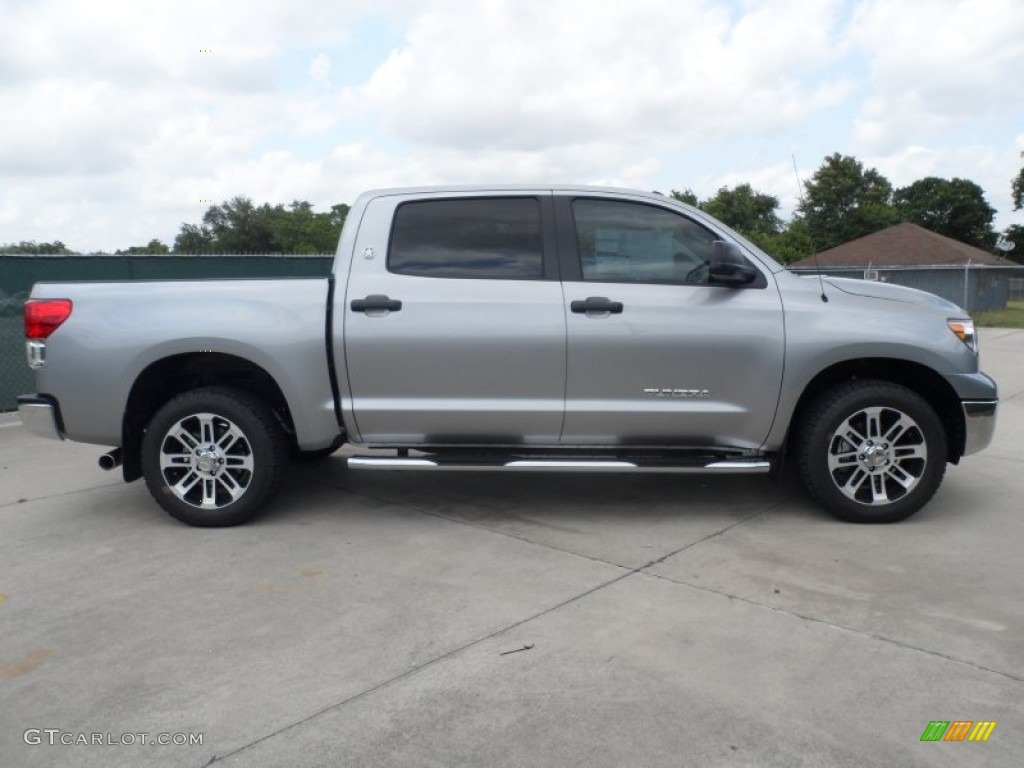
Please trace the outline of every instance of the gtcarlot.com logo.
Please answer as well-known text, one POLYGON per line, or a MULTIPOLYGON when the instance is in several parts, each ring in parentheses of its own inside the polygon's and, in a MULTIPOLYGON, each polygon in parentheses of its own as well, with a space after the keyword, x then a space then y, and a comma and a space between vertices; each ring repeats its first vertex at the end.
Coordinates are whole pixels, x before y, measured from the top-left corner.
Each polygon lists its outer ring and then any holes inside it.
POLYGON ((970 741, 983 742, 988 740, 997 724, 996 721, 930 721, 919 741, 933 742, 938 741, 957 742, 970 741))
POLYGON ((26 730, 23 734, 24 743, 28 745, 37 745, 46 744, 50 745, 121 746, 144 745, 177 746, 194 746, 203 744, 203 733, 172 733, 126 732, 121 734, 72 732, 49 728, 45 729, 32 728, 26 730))

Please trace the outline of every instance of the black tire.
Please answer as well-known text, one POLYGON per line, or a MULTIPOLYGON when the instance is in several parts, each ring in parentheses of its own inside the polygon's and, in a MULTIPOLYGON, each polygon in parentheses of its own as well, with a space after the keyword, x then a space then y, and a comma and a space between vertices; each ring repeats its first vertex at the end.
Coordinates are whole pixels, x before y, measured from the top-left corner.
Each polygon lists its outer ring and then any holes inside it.
POLYGON ((207 387, 183 393, 168 401, 151 419, 142 442, 142 465, 147 487, 154 498, 171 516, 189 525, 203 527, 223 527, 241 524, 252 518, 277 490, 282 480, 287 460, 286 440, 269 407, 259 399, 243 391, 222 387, 207 387))
POLYGON ((800 476, 807 493, 841 519, 857 523, 890 523, 902 520, 915 513, 931 499, 942 481, 948 456, 946 432, 933 409, 921 396, 903 386, 879 380, 857 380, 843 383, 826 392, 810 405, 797 432, 797 451, 800 476))

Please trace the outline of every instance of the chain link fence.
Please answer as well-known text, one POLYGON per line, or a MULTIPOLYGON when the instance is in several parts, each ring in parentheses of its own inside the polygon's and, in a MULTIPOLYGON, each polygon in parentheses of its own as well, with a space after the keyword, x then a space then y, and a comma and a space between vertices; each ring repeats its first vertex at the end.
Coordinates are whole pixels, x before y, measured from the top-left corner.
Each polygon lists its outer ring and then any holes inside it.
POLYGON ((1017 278, 1011 278, 1008 282, 1008 298, 1012 301, 1019 301, 1024 300, 1024 277, 1017 278))
POLYGON ((16 409, 16 395, 34 392, 33 377, 25 359, 22 306, 35 282, 98 281, 122 281, 154 279, 273 278, 326 277, 330 272, 334 255, 296 256, 266 255, 165 255, 106 255, 82 256, 0 255, 0 412, 16 409))

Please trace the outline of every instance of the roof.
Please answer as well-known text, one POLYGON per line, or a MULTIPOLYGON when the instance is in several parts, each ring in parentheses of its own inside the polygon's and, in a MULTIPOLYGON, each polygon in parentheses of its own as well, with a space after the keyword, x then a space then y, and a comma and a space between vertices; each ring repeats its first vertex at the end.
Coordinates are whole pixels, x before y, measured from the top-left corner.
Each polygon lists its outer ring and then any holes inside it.
POLYGON ((1013 262, 994 255, 984 250, 936 233, 913 223, 904 222, 819 253, 816 258, 809 257, 789 265, 795 268, 820 266, 843 267, 927 266, 942 265, 967 265, 1018 266, 1013 262))

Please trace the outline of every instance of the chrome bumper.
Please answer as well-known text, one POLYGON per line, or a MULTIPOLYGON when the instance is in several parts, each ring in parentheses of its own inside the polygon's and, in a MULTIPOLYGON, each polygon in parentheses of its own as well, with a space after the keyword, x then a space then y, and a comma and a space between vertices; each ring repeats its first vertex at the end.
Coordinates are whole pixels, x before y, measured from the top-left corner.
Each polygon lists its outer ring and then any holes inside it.
POLYGON ((29 432, 48 439, 63 440, 63 436, 59 411, 56 402, 38 395, 18 396, 18 411, 22 424, 29 432))
POLYGON ((984 401, 963 401, 962 405, 964 413, 965 433, 964 456, 979 452, 987 447, 991 443, 995 430, 997 405, 998 401, 994 400, 984 401))

